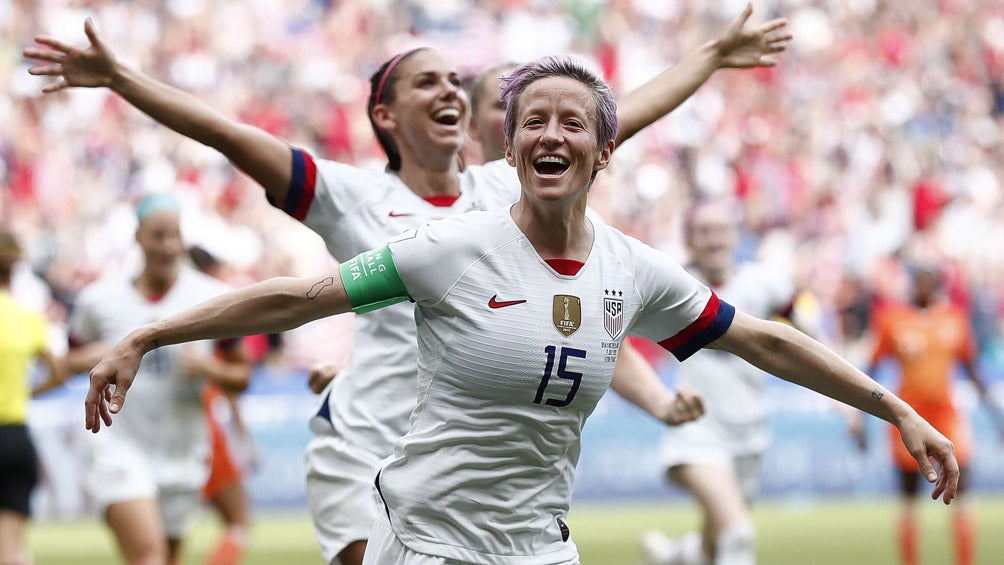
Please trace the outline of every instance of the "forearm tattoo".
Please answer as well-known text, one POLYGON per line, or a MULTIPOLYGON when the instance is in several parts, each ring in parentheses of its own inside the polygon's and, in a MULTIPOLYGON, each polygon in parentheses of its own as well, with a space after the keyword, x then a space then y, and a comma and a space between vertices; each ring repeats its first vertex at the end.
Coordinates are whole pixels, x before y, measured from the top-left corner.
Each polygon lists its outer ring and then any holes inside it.
POLYGON ((881 400, 884 395, 884 393, 879 391, 878 389, 871 391, 871 396, 877 401, 881 400))
POLYGON ((323 290, 325 288, 333 285, 333 277, 326 277, 326 278, 316 283, 307 291, 306 295, 308 299, 312 300, 316 298, 323 290))

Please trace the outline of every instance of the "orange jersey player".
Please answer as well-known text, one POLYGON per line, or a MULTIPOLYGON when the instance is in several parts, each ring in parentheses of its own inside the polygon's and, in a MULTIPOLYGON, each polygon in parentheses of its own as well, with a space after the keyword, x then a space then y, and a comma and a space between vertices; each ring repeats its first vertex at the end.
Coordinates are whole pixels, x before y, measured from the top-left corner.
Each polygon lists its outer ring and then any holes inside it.
MULTIPOLYGON (((896 359, 901 377, 899 396, 913 407, 919 414, 953 442, 961 471, 959 490, 963 493, 967 485, 971 446, 970 433, 964 416, 953 404, 951 387, 956 363, 974 384, 982 400, 990 401, 976 371, 977 348, 965 311, 941 297, 941 274, 936 268, 917 268, 914 274, 912 303, 890 307, 878 316, 875 325, 876 341, 871 360, 871 375, 885 357, 896 359)), ((914 499, 917 492, 918 465, 901 444, 898 431, 893 427, 890 431, 893 460, 899 470, 903 505, 899 528, 899 540, 903 564, 917 563, 916 523, 914 499)), ((957 563, 966 564, 973 562, 974 534, 971 512, 963 505, 959 505, 953 521, 957 563)))

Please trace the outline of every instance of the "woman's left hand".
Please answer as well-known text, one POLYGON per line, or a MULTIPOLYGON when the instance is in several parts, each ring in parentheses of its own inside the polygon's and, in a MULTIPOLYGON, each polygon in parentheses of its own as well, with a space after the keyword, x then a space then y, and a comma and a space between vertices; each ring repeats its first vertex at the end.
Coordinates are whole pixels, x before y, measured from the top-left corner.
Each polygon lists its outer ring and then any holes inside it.
POLYGON ((704 412, 703 401, 701 395, 695 390, 685 385, 679 388, 672 400, 665 408, 660 418, 660 420, 669 425, 677 425, 692 421, 702 416, 704 412))
POLYGON ((787 20, 782 18, 771 20, 751 29, 746 29, 746 23, 752 12, 752 4, 747 4, 745 10, 726 29, 723 35, 712 42, 720 56, 719 68, 745 68, 763 66, 768 67, 777 64, 771 55, 784 51, 793 35, 786 30, 787 20))

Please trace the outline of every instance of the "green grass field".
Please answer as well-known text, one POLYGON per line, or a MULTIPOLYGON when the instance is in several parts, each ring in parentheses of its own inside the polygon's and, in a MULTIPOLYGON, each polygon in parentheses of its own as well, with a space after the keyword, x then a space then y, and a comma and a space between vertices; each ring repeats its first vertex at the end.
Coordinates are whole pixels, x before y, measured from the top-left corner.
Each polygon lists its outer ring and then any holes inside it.
MULTIPOLYGON (((814 503, 764 503, 757 507, 754 517, 758 528, 758 557, 761 564, 862 565, 897 563, 894 540, 896 507, 892 499, 873 502, 855 501, 834 501, 814 503)), ((695 509, 688 505, 661 506, 651 505, 581 505, 570 516, 569 523, 585 565, 630 565, 640 563, 637 541, 643 530, 655 527, 674 535, 682 533, 696 525, 695 509)), ((68 523, 46 522, 32 524, 28 540, 38 565, 91 565, 117 563, 110 536, 100 523, 94 521, 68 523)), ((291 565, 320 563, 309 519, 305 514, 285 515, 258 515, 246 565, 291 565)), ((989 565, 1004 562, 1004 496, 980 496, 972 502, 979 524, 977 563, 989 565)), ((952 564, 950 509, 937 502, 926 501, 921 505, 923 529, 921 533, 923 563, 952 564)), ((198 524, 187 544, 185 564, 198 564, 220 529, 208 513, 198 524)))

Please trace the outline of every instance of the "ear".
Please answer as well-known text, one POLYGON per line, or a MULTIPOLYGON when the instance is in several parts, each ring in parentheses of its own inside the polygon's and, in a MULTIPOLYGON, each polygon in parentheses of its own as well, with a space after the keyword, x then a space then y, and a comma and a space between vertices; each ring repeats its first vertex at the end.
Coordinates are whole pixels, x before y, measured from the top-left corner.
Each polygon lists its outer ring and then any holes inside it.
POLYGON ((509 140, 507 138, 505 141, 505 158, 507 162, 511 166, 516 167, 516 162, 514 154, 510 146, 509 140))
POLYGON ((611 140, 602 148, 597 157, 593 170, 598 171, 607 167, 615 147, 615 142, 611 140))
POLYGON ((373 115, 374 121, 378 127, 384 130, 393 130, 396 126, 396 117, 394 113, 387 104, 380 103, 374 106, 372 113, 373 115))

